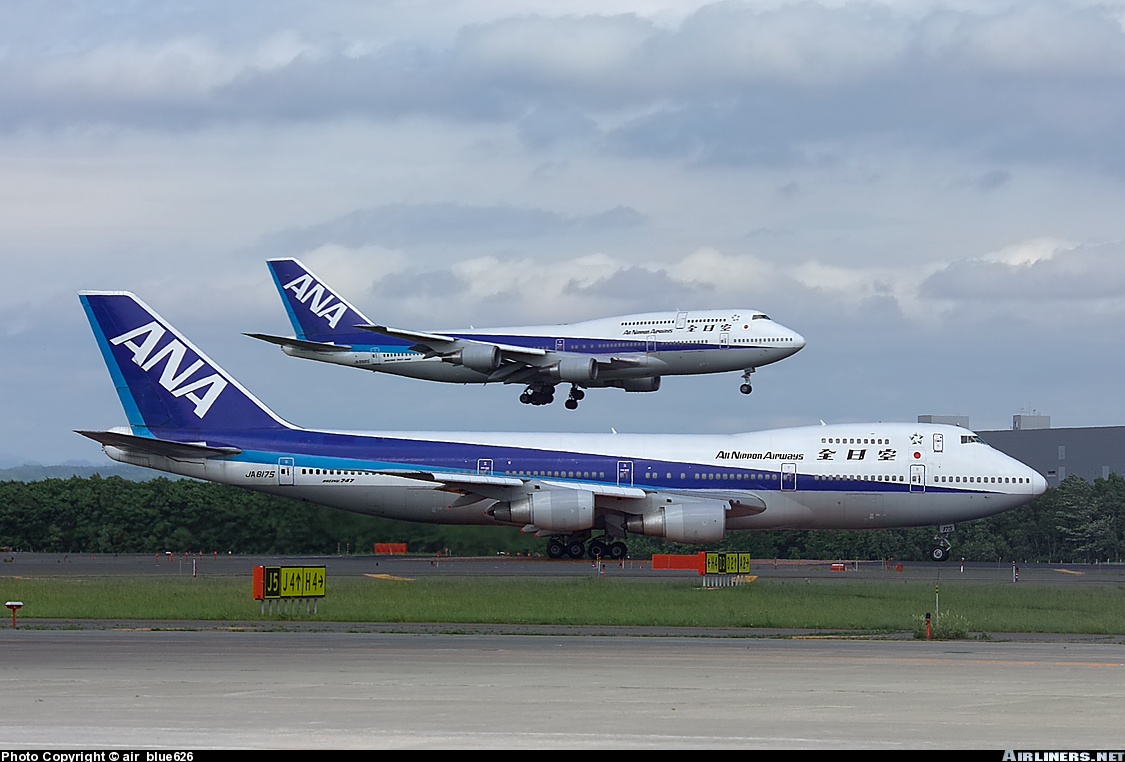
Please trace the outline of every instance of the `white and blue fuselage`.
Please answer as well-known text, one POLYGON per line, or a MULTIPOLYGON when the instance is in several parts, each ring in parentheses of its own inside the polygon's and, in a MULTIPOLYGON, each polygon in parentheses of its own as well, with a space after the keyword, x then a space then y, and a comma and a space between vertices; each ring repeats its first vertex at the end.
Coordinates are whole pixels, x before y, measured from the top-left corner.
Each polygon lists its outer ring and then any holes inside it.
POLYGON ((377 516, 418 522, 517 526, 528 532, 565 537, 575 558, 592 531, 603 530, 607 540, 591 539, 592 553, 624 554, 623 538, 630 533, 692 543, 717 542, 729 531, 747 529, 862 529, 946 524, 989 516, 1028 502, 1045 489, 1045 480, 1030 468, 988 446, 973 433, 958 427, 917 423, 872 423, 825 425, 731 435, 366 432, 336 432, 300 428, 282 420, 135 296, 124 292, 83 292, 80 296, 129 420, 129 428, 80 432, 101 443, 109 456, 119 461, 377 516))
POLYGON ((520 401, 538 405, 551 403, 557 383, 572 384, 567 407, 575 409, 585 389, 615 387, 634 392, 657 392, 662 376, 683 376, 740 371, 743 375, 742 393, 751 393, 750 375, 759 367, 783 360, 805 347, 804 337, 757 310, 740 308, 653 312, 554 325, 528 325, 483 329, 463 328, 423 331, 374 324, 296 259, 273 259, 267 263, 296 335, 292 338, 254 333, 247 335, 278 345, 289 356, 430 381, 467 384, 524 384, 527 388, 520 401))

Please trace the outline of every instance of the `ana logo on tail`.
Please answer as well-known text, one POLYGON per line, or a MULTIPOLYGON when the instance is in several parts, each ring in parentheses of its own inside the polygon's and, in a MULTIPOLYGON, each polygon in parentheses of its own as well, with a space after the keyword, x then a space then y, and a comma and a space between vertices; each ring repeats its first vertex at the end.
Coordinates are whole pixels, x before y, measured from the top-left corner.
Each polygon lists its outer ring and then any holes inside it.
POLYGON ((154 321, 109 340, 116 347, 122 345, 133 352, 133 361, 145 371, 151 371, 161 359, 167 359, 159 380, 160 385, 176 397, 185 397, 195 404, 194 413, 202 419, 229 383, 216 373, 188 383, 189 378, 204 366, 204 361, 197 359, 181 372, 187 349, 182 342, 174 338, 160 349, 156 349, 167 332, 163 326, 154 321), (206 389, 201 395, 196 392, 206 389))
POLYGON ((285 285, 284 289, 293 292, 296 299, 307 306, 315 315, 326 319, 331 328, 335 329, 339 321, 347 311, 347 305, 339 300, 320 283, 307 273, 285 285))

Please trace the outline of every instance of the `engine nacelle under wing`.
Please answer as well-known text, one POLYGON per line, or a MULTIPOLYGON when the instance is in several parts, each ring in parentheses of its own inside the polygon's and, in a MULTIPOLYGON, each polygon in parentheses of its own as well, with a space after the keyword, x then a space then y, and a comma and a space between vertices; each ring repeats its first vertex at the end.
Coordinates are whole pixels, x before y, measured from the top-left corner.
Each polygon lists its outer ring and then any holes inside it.
POLYGON ((598 373, 598 366, 596 360, 591 357, 565 357, 549 368, 550 375, 553 379, 567 382, 578 383, 596 380, 598 373))
POLYGON ((500 367, 502 359, 502 354, 499 346, 482 344, 470 344, 448 355, 444 355, 442 359, 447 362, 460 365, 479 372, 490 373, 500 367))
POLYGON ((578 490, 549 490, 534 492, 506 503, 500 503, 488 511, 496 520, 518 524, 533 525, 539 529, 561 531, 575 531, 592 528, 594 520, 594 495, 590 492, 578 490))
POLYGON ((627 531, 648 536, 660 537, 677 542, 690 543, 704 543, 721 541, 725 533, 725 518, 727 503, 711 500, 673 502, 662 505, 647 513, 627 519, 625 526, 627 531))
POLYGON ((661 379, 659 376, 629 379, 617 379, 604 382, 604 386, 620 388, 628 392, 655 392, 660 389, 661 379))

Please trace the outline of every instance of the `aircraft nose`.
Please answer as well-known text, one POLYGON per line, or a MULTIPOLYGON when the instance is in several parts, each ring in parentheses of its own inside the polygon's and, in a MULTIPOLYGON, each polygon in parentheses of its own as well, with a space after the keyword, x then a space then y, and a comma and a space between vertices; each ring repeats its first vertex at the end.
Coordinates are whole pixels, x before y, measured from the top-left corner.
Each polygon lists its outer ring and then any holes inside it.
POLYGON ((787 328, 784 337, 784 348, 789 351, 787 356, 794 354, 802 349, 806 343, 804 337, 798 333, 787 328))
POLYGON ((1033 469, 1031 472, 1032 494, 1036 496, 1042 495, 1047 490, 1047 483, 1045 478, 1033 469))

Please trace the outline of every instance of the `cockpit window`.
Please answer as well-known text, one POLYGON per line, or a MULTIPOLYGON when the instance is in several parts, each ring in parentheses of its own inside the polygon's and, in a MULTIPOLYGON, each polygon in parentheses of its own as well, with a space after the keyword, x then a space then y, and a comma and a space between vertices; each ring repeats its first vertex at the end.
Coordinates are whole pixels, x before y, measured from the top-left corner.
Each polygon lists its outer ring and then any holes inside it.
POLYGON ((972 443, 985 444, 985 443, 979 436, 975 435, 961 435, 961 443, 964 444, 972 443))
POLYGON ((752 316, 752 320, 764 319, 769 320, 771 319, 767 316, 769 315, 761 314, 756 314, 752 316))

